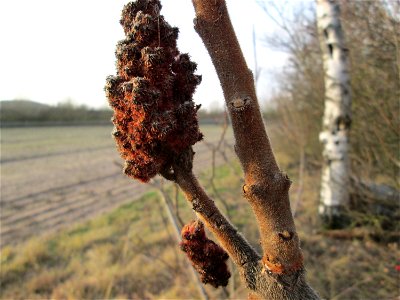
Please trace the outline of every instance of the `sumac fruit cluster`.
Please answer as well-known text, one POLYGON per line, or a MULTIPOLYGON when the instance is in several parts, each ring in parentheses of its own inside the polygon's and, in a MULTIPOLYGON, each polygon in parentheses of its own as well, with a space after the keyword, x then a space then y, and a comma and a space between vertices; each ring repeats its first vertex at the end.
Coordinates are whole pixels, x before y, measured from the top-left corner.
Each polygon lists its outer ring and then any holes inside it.
POLYGON ((169 168, 174 157, 203 138, 199 130, 197 112, 200 106, 194 104, 192 96, 197 86, 201 81, 201 76, 193 74, 197 67, 196 63, 192 62, 188 54, 182 54, 178 51, 176 43, 179 28, 171 27, 160 14, 161 5, 158 0, 137 0, 124 6, 120 22, 123 27, 126 38, 118 43, 116 49, 116 58, 117 76, 108 76, 105 87, 106 95, 114 112, 112 120, 115 126, 113 133, 119 151, 125 162, 124 172, 129 176, 145 182, 163 170, 169 168))
POLYGON ((209 283, 216 288, 220 286, 226 286, 231 275, 227 267, 226 261, 229 257, 226 251, 210 239, 208 239, 205 232, 203 223, 197 220, 190 223, 184 226, 181 232, 182 240, 180 244, 181 248, 186 254, 194 267, 200 275, 202 282, 205 284, 209 283))

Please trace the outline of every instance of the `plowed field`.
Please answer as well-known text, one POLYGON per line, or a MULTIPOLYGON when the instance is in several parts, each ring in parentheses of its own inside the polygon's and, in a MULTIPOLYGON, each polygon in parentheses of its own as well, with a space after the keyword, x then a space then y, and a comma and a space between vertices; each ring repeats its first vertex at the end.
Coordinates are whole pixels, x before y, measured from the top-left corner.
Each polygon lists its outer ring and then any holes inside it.
MULTIPOLYGON (((1 227, 0 231, 1 235, 0 246, 18 242, 42 233, 52 231, 73 223, 84 220, 109 210, 138 197, 152 187, 132 180, 123 175, 121 169, 122 162, 115 148, 114 142, 110 134, 112 128, 108 126, 84 126, 80 127, 47 127, 25 128, 1 128, 1 155, 0 159, 1 177, 1 210, 0 215, 1 227)), ((195 147, 196 154, 195 161, 195 171, 199 172, 211 167, 212 153, 205 143, 199 143, 195 147)), ((216 144, 220 137, 222 128, 215 126, 202 126, 206 142, 216 144)), ((233 145, 232 134, 229 130, 225 139, 226 143, 233 145)), ((222 161, 221 156, 217 156, 217 162, 222 161)), ((227 153, 232 155, 231 146, 227 153)))

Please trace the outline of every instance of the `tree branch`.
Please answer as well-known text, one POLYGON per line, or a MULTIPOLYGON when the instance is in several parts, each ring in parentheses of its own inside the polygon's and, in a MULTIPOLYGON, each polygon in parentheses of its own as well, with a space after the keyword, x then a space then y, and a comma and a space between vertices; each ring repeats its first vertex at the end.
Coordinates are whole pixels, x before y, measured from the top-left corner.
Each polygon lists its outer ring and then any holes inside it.
MULTIPOLYGON (((216 1, 203 1, 193 0, 196 12, 195 28, 201 37, 208 50, 219 77, 231 118, 235 136, 237 143, 235 149, 242 163, 245 173, 254 173, 254 175, 265 173, 272 173, 279 170, 273 155, 263 124, 262 119, 256 98, 253 76, 247 66, 235 35, 227 12, 225 2, 220 0, 216 1), (246 146, 253 143, 259 147, 252 147, 250 149, 246 146), (254 156, 260 164, 254 164, 254 156)), ((257 178, 252 178, 252 180, 257 180, 257 178)))
POLYGON ((252 207, 257 219, 261 233, 261 242, 264 253, 264 262, 267 268, 276 273, 289 273, 302 268, 302 257, 292 215, 291 214, 288 192, 290 185, 290 181, 286 175, 281 172, 277 164, 264 126, 255 92, 253 76, 247 66, 229 18, 225 2, 224 0, 211 1, 193 0, 196 13, 195 28, 208 50, 219 77, 232 123, 236 142, 235 149, 244 170, 245 182, 243 189, 245 195, 252 207))
POLYGON ((251 246, 229 221, 225 218, 216 206, 214 202, 206 193, 199 183, 197 179, 193 174, 191 166, 184 161, 190 160, 192 154, 188 153, 193 151, 190 149, 178 157, 173 165, 175 181, 182 190, 186 198, 191 204, 193 209, 197 215, 217 238, 228 253, 236 265, 240 267, 250 262, 255 263, 261 258, 251 246))

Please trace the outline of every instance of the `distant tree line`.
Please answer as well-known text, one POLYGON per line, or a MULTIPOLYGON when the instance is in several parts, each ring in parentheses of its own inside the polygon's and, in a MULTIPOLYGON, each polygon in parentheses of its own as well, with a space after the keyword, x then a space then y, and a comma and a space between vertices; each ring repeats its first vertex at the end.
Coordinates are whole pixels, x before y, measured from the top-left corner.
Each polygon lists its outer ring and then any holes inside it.
MULTIPOLYGON (((27 100, 13 100, 9 101, 0 101, 0 124, 2 127, 11 126, 32 126, 36 125, 40 126, 65 125, 111 125, 112 110, 107 107, 96 109, 90 108, 85 105, 76 105, 69 101, 60 103, 55 106, 47 105, 27 100)), ((215 109, 208 111, 205 109, 200 109, 199 114, 199 119, 202 124, 219 124, 225 121, 224 111, 215 109)))
POLYGON ((0 101, 0 118, 1 126, 28 126, 37 124, 38 125, 51 125, 55 124, 59 125, 78 124, 108 124, 112 114, 110 109, 106 108, 100 109, 93 109, 83 105, 77 106, 70 102, 61 103, 56 106, 52 106, 26 100, 15 100, 11 101, 0 101))

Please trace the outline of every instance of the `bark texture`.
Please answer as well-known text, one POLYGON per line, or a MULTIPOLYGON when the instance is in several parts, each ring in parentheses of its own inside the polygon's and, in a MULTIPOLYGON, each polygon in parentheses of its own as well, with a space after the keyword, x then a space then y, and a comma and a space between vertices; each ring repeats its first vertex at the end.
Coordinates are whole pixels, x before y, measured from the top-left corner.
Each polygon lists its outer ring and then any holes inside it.
POLYGON ((179 162, 173 166, 176 180, 200 217, 216 236, 238 267, 252 298, 273 299, 318 299, 316 293, 309 287, 304 278, 303 259, 291 211, 288 193, 291 181, 278 167, 263 123, 255 91, 253 75, 247 66, 232 26, 224 0, 193 0, 196 16, 194 24, 208 51, 218 74, 232 123, 236 142, 235 149, 244 171, 245 181, 243 193, 253 210, 259 225, 263 254, 262 258, 254 251, 248 243, 221 214, 199 185, 190 170, 184 170, 179 162))
POLYGON ((349 131, 351 123, 351 90, 349 76, 348 51, 345 46, 344 36, 341 25, 339 4, 335 1, 327 0, 317 0, 317 19, 321 49, 323 54, 323 63, 325 74, 325 105, 323 119, 323 128, 319 138, 323 146, 323 154, 324 162, 322 174, 319 211, 321 216, 332 226, 337 226, 336 222, 342 218, 343 208, 348 204, 349 198, 350 181, 349 154, 349 131))

